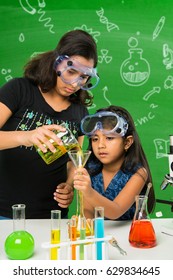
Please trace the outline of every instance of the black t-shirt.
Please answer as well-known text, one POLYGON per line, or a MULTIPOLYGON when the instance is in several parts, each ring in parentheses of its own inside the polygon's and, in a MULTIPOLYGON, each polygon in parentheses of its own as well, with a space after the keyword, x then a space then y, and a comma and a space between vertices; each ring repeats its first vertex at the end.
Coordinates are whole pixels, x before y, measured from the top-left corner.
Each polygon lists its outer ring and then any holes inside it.
MULTIPOLYGON (((66 154, 52 163, 47 165, 39 155, 34 147, 30 147, 20 146, 20 147, 2 150, 0 150, 0 216, 12 217, 12 205, 15 204, 22 203, 26 205, 26 218, 50 218, 50 211, 54 209, 60 209, 62 217, 66 216, 68 212, 68 209, 59 207, 57 203, 53 198, 53 194, 58 184, 66 181, 67 175, 66 166, 68 159, 68 155, 66 154)), ((27 78, 15 78, 4 85, 0 90, 0 102, 4 103, 13 113, 12 116, 0 130, 7 131, 23 130, 22 131, 32 130, 42 125, 55 123, 58 124, 63 121, 68 122, 68 126, 75 135, 77 137, 82 135, 80 128, 80 121, 88 112, 85 106, 77 104, 71 104, 67 109, 60 112, 54 111, 45 101, 37 86, 33 85, 27 78)))

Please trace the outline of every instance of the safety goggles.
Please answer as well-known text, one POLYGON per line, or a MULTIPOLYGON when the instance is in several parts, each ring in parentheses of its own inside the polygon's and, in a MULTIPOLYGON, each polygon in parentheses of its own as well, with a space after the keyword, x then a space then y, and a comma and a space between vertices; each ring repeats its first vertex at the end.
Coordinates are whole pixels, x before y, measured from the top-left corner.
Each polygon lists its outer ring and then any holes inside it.
POLYGON ((55 60, 54 68, 58 76, 60 76, 64 83, 69 84, 77 83, 77 86, 84 90, 90 90, 97 86, 99 79, 96 69, 97 68, 88 67, 80 63, 76 60, 67 56, 68 55, 62 55, 57 57, 56 62, 55 60))
POLYGON ((121 136, 121 137, 125 135, 128 129, 128 124, 126 120, 122 117, 118 115, 115 113, 105 111, 101 111, 93 115, 88 115, 83 118, 81 122, 81 129, 84 134, 88 136, 91 136, 95 134, 95 131, 100 130, 105 134, 116 134, 117 136, 121 136))

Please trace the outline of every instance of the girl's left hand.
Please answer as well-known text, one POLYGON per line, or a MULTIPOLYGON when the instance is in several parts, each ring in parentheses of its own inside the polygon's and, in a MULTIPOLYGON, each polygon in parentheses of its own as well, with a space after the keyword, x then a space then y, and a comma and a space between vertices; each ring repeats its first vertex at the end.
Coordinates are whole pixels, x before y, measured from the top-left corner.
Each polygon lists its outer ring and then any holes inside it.
POLYGON ((73 200, 74 192, 73 187, 66 183, 62 183, 58 185, 56 190, 54 194, 54 200, 56 200, 57 201, 59 206, 62 208, 68 208, 70 204, 71 204, 73 200))

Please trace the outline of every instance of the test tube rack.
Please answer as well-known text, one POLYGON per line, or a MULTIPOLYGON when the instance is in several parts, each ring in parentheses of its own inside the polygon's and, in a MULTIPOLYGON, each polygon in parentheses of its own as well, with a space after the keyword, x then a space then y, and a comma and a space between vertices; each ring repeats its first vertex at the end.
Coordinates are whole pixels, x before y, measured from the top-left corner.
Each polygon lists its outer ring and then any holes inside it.
POLYGON ((76 260, 80 260, 80 255, 79 251, 81 243, 82 244, 84 244, 84 260, 97 260, 96 255, 96 248, 97 242, 102 242, 102 260, 108 260, 109 258, 109 241, 114 237, 110 235, 108 235, 103 238, 96 238, 91 236, 86 238, 82 240, 78 239, 76 241, 66 240, 68 241, 63 241, 57 244, 51 244, 50 242, 46 242, 42 243, 42 248, 46 249, 48 254, 48 250, 49 252, 51 248, 57 248, 58 252, 58 260, 72 260, 72 246, 74 245, 76 249, 76 260))

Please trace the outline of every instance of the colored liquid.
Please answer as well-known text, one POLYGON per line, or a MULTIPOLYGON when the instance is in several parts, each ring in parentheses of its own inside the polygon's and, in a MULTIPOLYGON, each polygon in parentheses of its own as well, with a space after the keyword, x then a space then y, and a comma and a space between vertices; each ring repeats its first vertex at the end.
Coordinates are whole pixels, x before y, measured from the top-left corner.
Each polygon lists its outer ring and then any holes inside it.
POLYGON ((75 149, 81 149, 80 145, 75 143, 74 144, 66 145, 58 145, 57 143, 53 142, 53 146, 56 148, 56 152, 54 153, 49 150, 45 153, 44 153, 39 149, 36 147, 37 151, 42 158, 46 163, 46 164, 50 164, 51 163, 63 155, 70 150, 75 149))
MULTIPOLYGON (((80 252, 80 260, 84 260, 84 247, 85 245, 84 244, 80 244, 80 250, 79 248, 80 252)), ((80 240, 84 240, 86 236, 86 230, 85 229, 81 229, 80 232, 80 240)))
MULTIPOLYGON (((95 221, 95 237, 98 238, 103 238, 104 236, 104 218, 96 218, 95 221)), ((96 254, 97 260, 102 260, 102 245, 103 241, 99 241, 97 242, 96 243, 96 254)))
MULTIPOLYGON (((57 230, 51 230, 51 244, 56 244, 60 243, 60 229, 55 229, 57 230)), ((58 248, 51 248, 50 251, 50 259, 53 260, 57 260, 58 258, 58 248)))
POLYGON ((155 232, 154 230, 151 222, 147 220, 135 220, 137 221, 133 221, 131 227, 129 235, 129 241, 132 246, 140 248, 148 248, 156 246, 156 239, 155 232))
MULTIPOLYGON (((70 229, 70 237, 71 241, 76 241, 77 235, 77 233, 76 226, 71 226, 70 229)), ((71 246, 72 260, 76 260, 76 245, 73 245, 71 246)))
MULTIPOLYGON (((91 236, 93 233, 92 229, 87 220, 86 221, 86 233, 85 231, 86 236, 91 236)), ((78 216, 76 216, 77 222, 76 220, 77 228, 77 237, 80 237, 80 229, 81 225, 80 220, 80 214, 78 218, 78 216)))
POLYGON ((10 234, 7 238, 5 242, 4 248, 7 255, 9 259, 18 260, 22 260, 30 258, 33 255, 34 251, 34 239, 31 234, 26 231, 14 231, 14 232, 10 234))

